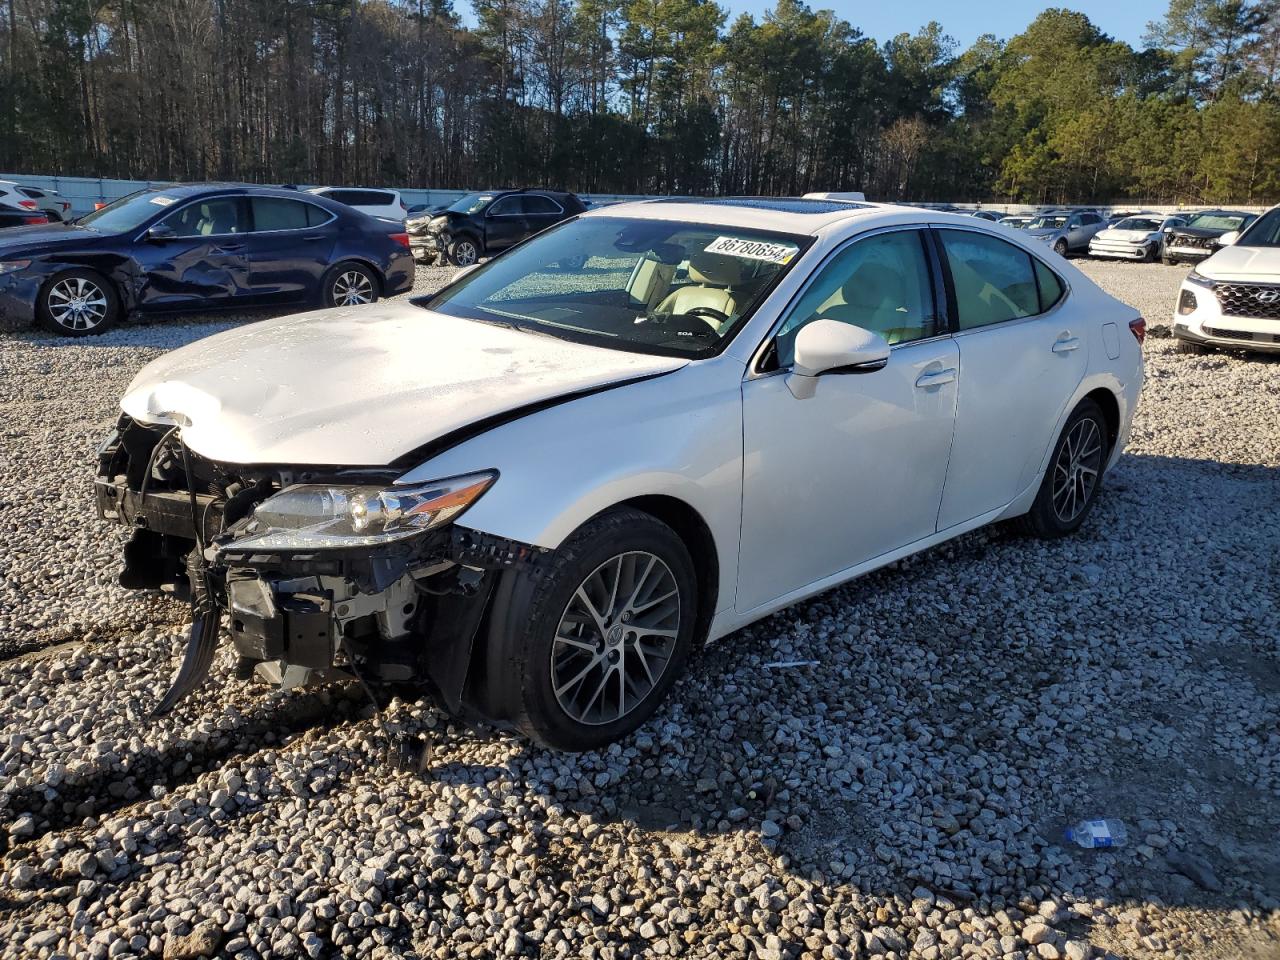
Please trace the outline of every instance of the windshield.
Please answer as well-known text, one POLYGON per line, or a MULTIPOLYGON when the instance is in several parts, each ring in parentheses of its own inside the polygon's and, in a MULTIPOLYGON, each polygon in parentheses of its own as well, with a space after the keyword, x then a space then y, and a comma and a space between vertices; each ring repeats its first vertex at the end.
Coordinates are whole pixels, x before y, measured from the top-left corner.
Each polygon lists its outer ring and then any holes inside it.
POLYGON ((1215 212, 1209 212, 1192 216, 1186 226, 1198 229, 1229 231, 1239 229, 1246 220, 1244 215, 1215 212))
POLYGON ((615 349, 690 357, 708 356, 720 350, 811 239, 753 230, 668 221, 589 217, 566 222, 541 234, 471 273, 421 305, 448 315, 495 323, 615 349))
POLYGON ((1154 232, 1160 230, 1160 222, 1152 219, 1134 217, 1123 219, 1114 225, 1113 229, 1120 230, 1128 230, 1154 232))
POLYGON ((131 230, 139 226, 161 211, 177 202, 177 198, 160 192, 150 191, 142 191, 117 200, 106 206, 82 217, 76 222, 80 225, 89 226, 104 232, 115 233, 131 230))
POLYGON ((1261 216, 1243 235, 1236 244, 1251 247, 1280 247, 1280 208, 1274 208, 1261 216))
POLYGON ((1067 216, 1040 216, 1035 218, 1028 224, 1027 229, 1060 229, 1065 226, 1068 218, 1067 216))
POLYGON ((449 212, 468 214, 474 213, 478 211, 493 198, 494 194, 480 193, 472 193, 464 196, 447 208, 449 212))

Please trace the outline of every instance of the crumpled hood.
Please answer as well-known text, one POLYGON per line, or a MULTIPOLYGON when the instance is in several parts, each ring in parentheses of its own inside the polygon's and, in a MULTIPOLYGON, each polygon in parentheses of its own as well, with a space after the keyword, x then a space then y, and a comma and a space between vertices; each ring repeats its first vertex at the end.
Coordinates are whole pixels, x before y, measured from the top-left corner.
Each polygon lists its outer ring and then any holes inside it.
POLYGON ((1280 248, 1252 247, 1236 245, 1222 248, 1196 267, 1197 272, 1206 277, 1217 280, 1251 280, 1275 283, 1280 282, 1280 248))
POLYGON ((585 390, 680 369, 689 361, 575 344, 547 336, 446 316, 400 302, 299 314, 256 323, 210 337, 164 355, 141 369, 128 388, 120 406, 134 419, 152 423, 182 423, 185 442, 203 457, 227 463, 366 466, 384 465, 420 446, 481 420, 585 390))

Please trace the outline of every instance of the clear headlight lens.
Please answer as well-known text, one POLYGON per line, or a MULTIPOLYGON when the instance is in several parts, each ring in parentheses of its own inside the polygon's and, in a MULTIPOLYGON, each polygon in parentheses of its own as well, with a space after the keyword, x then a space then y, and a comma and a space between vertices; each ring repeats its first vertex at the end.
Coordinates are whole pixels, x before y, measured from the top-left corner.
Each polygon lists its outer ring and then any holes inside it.
POLYGON ((1208 288, 1212 288, 1213 281, 1206 277, 1200 274, 1194 268, 1185 279, 1190 283, 1208 288))
POLYGON ((20 271, 30 267, 31 260, 10 260, 8 261, 0 261, 0 275, 3 275, 20 271))
POLYGON ((257 506, 243 536, 234 542, 235 549, 280 550, 329 549, 379 545, 410 537, 454 520, 484 494, 497 478, 497 473, 489 471, 439 481, 386 488, 363 485, 298 484, 286 488, 257 506))

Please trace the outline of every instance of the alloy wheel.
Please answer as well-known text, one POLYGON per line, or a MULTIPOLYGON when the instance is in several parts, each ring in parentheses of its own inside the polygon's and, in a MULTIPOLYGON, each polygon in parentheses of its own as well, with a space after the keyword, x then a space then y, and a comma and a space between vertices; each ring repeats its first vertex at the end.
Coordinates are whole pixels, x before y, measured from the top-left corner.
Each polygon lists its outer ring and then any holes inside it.
POLYGON ((1055 515, 1064 525, 1073 522, 1085 509, 1096 487, 1102 464, 1102 436, 1096 421, 1086 416, 1073 426, 1060 450, 1054 466, 1054 478, 1051 499, 1055 515))
POLYGON ((107 317, 108 301, 105 292, 94 281, 81 277, 68 277, 53 285, 45 298, 49 315, 58 325, 68 330, 87 331, 96 328, 107 317))
POLYGON ((551 649, 551 677, 558 706, 573 720, 590 726, 616 722, 636 709, 660 681, 676 650, 682 615, 680 591, 672 571, 660 557, 642 550, 620 554, 604 562, 581 582, 563 612, 551 649))
POLYGON ((474 243, 467 241, 461 241, 455 247, 455 259, 459 266, 469 266, 477 262, 478 258, 478 251, 474 243))
POLYGON ((374 295, 373 284, 370 278, 361 271, 353 270, 343 271, 335 280, 333 288, 333 302, 338 306, 349 306, 373 303, 374 295))

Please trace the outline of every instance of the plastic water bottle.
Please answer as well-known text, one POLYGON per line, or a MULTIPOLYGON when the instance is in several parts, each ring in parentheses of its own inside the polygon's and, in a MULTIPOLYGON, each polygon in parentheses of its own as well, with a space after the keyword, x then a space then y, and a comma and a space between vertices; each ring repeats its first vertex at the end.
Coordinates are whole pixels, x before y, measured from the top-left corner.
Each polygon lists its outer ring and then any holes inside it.
POLYGON ((1123 821, 1112 819, 1098 819, 1096 820, 1085 820, 1067 828, 1065 832, 1066 840, 1086 849, 1119 847, 1124 845, 1127 839, 1127 831, 1123 821))

